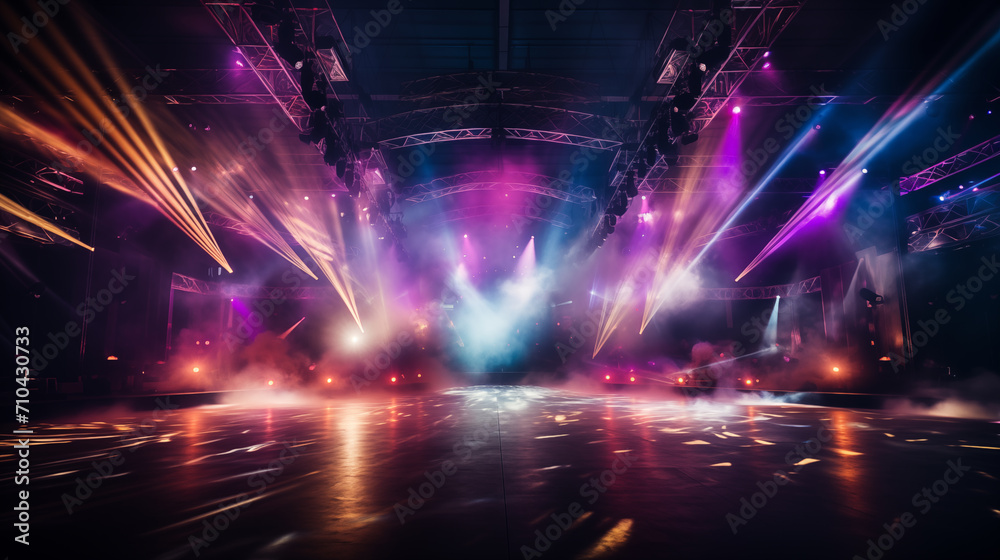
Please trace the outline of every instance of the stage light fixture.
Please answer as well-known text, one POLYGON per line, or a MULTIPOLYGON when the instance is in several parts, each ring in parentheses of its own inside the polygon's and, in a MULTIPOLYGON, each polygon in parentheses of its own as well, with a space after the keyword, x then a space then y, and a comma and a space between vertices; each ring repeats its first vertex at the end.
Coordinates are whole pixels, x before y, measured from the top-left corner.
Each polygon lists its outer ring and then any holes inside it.
POLYGON ((702 92, 703 79, 708 67, 703 63, 698 63, 692 65, 688 78, 688 85, 689 93, 694 96, 700 96, 702 92))
POLYGON ((646 152, 645 157, 646 165, 651 168, 655 166, 657 157, 656 149, 654 144, 648 143, 646 146, 646 152))
POLYGON ((669 166, 676 165, 679 161, 679 155, 677 146, 672 142, 664 146, 665 150, 661 151, 662 156, 663 155, 665 163, 669 166))
POLYGON ((635 176, 634 172, 629 171, 626 177, 625 186, 625 193, 629 198, 633 198, 638 195, 638 191, 636 183, 635 176))
POLYGON ((674 137, 679 137, 689 132, 690 130, 690 124, 684 114, 675 107, 674 111, 671 112, 670 121, 670 126, 671 132, 674 137))
POLYGON ((684 92, 679 94, 674 98, 672 110, 671 112, 687 112, 693 108, 696 102, 696 98, 692 93, 684 92))
POLYGON ((859 296, 867 302, 869 307, 874 307, 884 303, 884 297, 867 288, 861 288, 859 291, 859 296))
POLYGON ((303 67, 304 55, 303 50, 294 44, 294 37, 295 33, 293 20, 289 17, 283 18, 278 26, 278 39, 274 46, 274 51, 289 64, 296 69, 300 69, 303 67))
POLYGON ((299 139, 304 143, 317 143, 324 138, 328 136, 329 128, 327 120, 323 111, 317 109, 312 112, 307 122, 308 132, 299 134, 299 139))

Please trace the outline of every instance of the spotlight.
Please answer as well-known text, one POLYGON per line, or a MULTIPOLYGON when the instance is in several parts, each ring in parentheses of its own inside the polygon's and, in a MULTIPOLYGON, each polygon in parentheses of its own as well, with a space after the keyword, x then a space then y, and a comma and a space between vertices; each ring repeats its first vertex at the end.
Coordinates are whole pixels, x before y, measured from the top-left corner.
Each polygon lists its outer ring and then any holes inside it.
POLYGON ((944 201, 945 199, 946 198, 942 195, 943 196, 939 196, 939 201, 944 201))
POLYGON ((820 170, 819 173, 821 175, 826 175, 826 170, 820 170))
POLYGON ((737 115, 741 113, 741 108, 740 106, 736 106, 732 109, 732 113, 737 115))
POLYGON ((863 174, 868 174, 868 170, 867 168, 863 168, 862 171, 863 174))
POLYGON ((636 186, 635 175, 633 171, 629 171, 626 177, 625 192, 629 198, 633 198, 638 195, 637 184, 636 186))
POLYGON ((267 385, 272 386, 274 385, 274 381, 272 380, 268 380, 267 383, 267 385))
POLYGON ((192 372, 194 373, 198 373, 200 370, 200 368, 196 366, 192 368, 192 372))
POLYGON ((328 384, 332 383, 332 378, 327 378, 326 381, 328 384))
POLYGON ((834 371, 835 373, 840 371, 840 368, 836 366, 835 365, 832 369, 833 373, 834 371))
POLYGON ((685 115, 675 108, 670 117, 670 128, 674 137, 682 136, 690 131, 690 125, 685 115))
POLYGON ((765 62, 762 67, 764 69, 768 69, 771 67, 771 63, 769 62, 765 62))
POLYGON ((867 288, 861 288, 859 292, 860 297, 867 301, 869 307, 873 307, 884 303, 884 299, 883 296, 877 294, 871 290, 867 288))
POLYGON ((763 55, 764 58, 769 58, 771 54, 771 52, 769 51, 765 51, 763 55))
POLYGON ((192 172, 197 171, 197 167, 195 166, 193 166, 190 168, 192 172))
POLYGON ((301 69, 303 65, 304 54, 302 50, 294 44, 294 34, 295 36, 294 23, 290 17, 285 17, 278 26, 278 38, 274 48, 275 52, 289 64, 297 69, 301 69))

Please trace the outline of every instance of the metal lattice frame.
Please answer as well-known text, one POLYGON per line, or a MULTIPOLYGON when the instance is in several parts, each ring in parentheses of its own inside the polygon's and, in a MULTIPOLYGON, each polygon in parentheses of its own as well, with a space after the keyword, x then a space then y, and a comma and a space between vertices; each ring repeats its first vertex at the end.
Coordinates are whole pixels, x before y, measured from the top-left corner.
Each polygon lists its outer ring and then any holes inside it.
MULTIPOLYGON (((247 7, 241 3, 202 1, 206 7, 247 60, 251 68, 277 103, 300 132, 305 132, 311 110, 303 98, 297 78, 285 62, 277 55, 272 46, 277 39, 277 25, 264 30, 253 20, 247 7)), ((333 49, 315 49, 316 39, 321 36, 333 39, 342 52, 349 52, 349 48, 326 0, 289 0, 288 4, 298 24, 294 41, 316 55, 321 75, 331 82, 347 80, 347 70, 339 58, 333 49)), ((368 166, 377 166, 382 177, 389 177, 389 171, 381 155, 363 162, 355 152, 353 144, 340 137, 342 146, 361 171, 357 180, 361 195, 373 205, 376 201, 365 178, 369 173, 368 166)), ((379 220, 401 249, 402 245, 385 215, 380 215, 379 220)), ((331 123, 343 130, 351 129, 346 118, 343 122, 331 123)), ((328 98, 336 98, 335 92, 329 87, 326 92, 328 98)), ((316 148, 322 153, 321 145, 316 148)))
POLYGON ((200 280, 173 272, 171 280, 171 290, 181 291, 203 295, 214 295, 218 294, 217 286, 213 283, 200 280))
POLYGON ((278 103, 288 118, 300 131, 304 130, 311 110, 302 97, 297 79, 284 61, 278 56, 273 47, 277 33, 276 26, 266 27, 259 26, 252 18, 248 6, 229 2, 202 1, 213 17, 246 60, 249 67, 264 86, 274 101, 278 103))
POLYGON ((493 129, 503 127, 507 137, 558 143, 601 149, 611 149, 622 144, 622 123, 609 117, 557 108, 523 104, 503 103, 479 103, 448 106, 414 110, 367 123, 364 128, 364 138, 389 149, 400 148, 434 142, 479 139, 489 139, 493 129))
MULTIPOLYGON (((732 6, 736 15, 734 26, 736 35, 730 55, 718 71, 707 76, 703 83, 703 92, 689 114, 694 116, 691 120, 691 132, 699 133, 706 128, 753 70, 758 62, 805 4, 805 0, 736 0, 732 6)), ((641 151, 630 153, 620 150, 615 156, 610 169, 614 171, 609 185, 614 189, 614 193, 609 199, 610 206, 625 179, 627 170, 632 168, 645 154, 641 151)), ((686 53, 678 55, 673 51, 665 54, 664 70, 658 78, 669 84, 670 89, 664 99, 670 99, 675 83, 680 80, 687 61, 686 53)), ((650 122, 640 138, 639 146, 650 140, 655 122, 650 122)), ((669 43, 671 38, 678 35, 669 25, 661 42, 661 48, 669 43)), ((651 172, 667 165, 660 154, 651 172)), ((592 238, 597 238, 599 221, 595 224, 592 238)), ((661 171, 653 177, 662 175, 661 171)), ((654 114, 659 112, 659 106, 654 114)))
POLYGON ((995 137, 945 160, 913 175, 900 179, 900 194, 904 195, 929 186, 939 181, 992 159, 1000 155, 1000 136, 995 137))
MULTIPOLYGON (((64 231, 70 236, 80 240, 79 231, 68 227, 60 220, 77 211, 74 205, 59 197, 59 193, 82 194, 82 181, 34 158, 25 156, 12 163, 0 163, 7 177, 4 186, 4 195, 30 212, 38 215, 64 231)), ((9 233, 44 244, 71 245, 71 242, 36 225, 4 212, 0 212, 0 231, 9 233)), ((16 149, 11 150, 18 153, 16 149)))
MULTIPOLYGON (((304 36, 304 45, 315 46, 319 37, 325 37, 333 39, 342 53, 350 54, 349 47, 341 32, 328 0, 287 0, 304 36)), ((317 49, 313 51, 317 58, 317 62, 328 80, 332 82, 348 82, 348 75, 344 65, 334 49, 317 49)))
POLYGON ((907 218, 907 226, 910 233, 908 240, 908 251, 917 252, 945 248, 977 240, 1000 235, 1000 185, 994 185, 975 193, 967 191, 959 199, 941 204, 926 211, 907 218))
POLYGON ((430 182, 416 185, 407 191, 407 200, 416 203, 427 201, 458 193, 481 190, 504 191, 519 191, 537 194, 569 202, 581 204, 589 204, 596 198, 592 189, 581 186, 573 186, 569 183, 554 177, 527 173, 506 173, 500 176, 492 171, 466 173, 440 178, 430 182))
POLYGON ((796 283, 763 287, 727 288, 701 288, 700 293, 702 299, 717 300, 764 300, 779 297, 787 298, 805 294, 821 292, 821 276, 816 276, 796 283))

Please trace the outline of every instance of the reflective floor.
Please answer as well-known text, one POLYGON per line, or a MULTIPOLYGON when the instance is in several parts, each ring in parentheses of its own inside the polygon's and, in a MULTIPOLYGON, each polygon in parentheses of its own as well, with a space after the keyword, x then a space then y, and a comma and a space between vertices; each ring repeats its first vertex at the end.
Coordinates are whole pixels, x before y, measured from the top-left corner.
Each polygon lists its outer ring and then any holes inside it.
MULTIPOLYGON (((289 558, 483 558, 1000 558, 1000 424, 990 421, 896 416, 881 412, 774 404, 743 404, 626 394, 592 395, 529 387, 475 387, 428 393, 311 402, 222 405, 132 413, 113 422, 69 421, 38 426, 31 447, 31 558, 47 558, 71 549, 73 558, 289 558)), ((2 457, 9 468, 13 454, 8 446, 2 457)))

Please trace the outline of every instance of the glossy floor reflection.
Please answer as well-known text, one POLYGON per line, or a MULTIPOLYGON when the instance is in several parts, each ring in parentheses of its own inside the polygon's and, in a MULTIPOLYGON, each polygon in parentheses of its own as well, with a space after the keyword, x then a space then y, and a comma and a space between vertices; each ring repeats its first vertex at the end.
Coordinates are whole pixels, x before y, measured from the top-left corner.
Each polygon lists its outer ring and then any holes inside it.
POLYGON ((56 423, 38 427, 32 445, 32 557, 46 558, 58 550, 74 550, 74 558, 478 558, 944 558, 997 558, 1000 529, 1000 424, 979 420, 895 416, 882 412, 787 405, 690 401, 662 396, 590 395, 531 387, 474 387, 432 393, 296 403, 224 405, 141 413, 112 422, 56 423))

